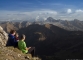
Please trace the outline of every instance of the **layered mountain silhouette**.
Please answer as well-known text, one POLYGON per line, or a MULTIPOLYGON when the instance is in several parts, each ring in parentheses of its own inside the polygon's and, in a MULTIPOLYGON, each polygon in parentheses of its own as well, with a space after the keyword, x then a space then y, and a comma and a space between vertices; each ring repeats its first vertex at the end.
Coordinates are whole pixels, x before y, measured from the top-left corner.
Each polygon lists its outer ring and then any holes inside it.
POLYGON ((48 23, 47 22, 54 25, 59 27, 62 28, 63 28, 70 31, 70 30, 73 31, 79 31, 77 30, 82 31, 83 31, 83 26, 82 28, 83 24, 83 21, 81 21, 77 19, 71 20, 72 21, 58 19, 58 20, 51 18, 53 17, 48 17, 50 18, 46 18, 48 19, 44 22, 48 23))
POLYGON ((36 48, 36 54, 40 56, 46 60, 46 59, 49 60, 51 59, 52 60, 52 59, 55 60, 55 59, 60 60, 68 59, 72 59, 75 58, 73 59, 82 58, 83 54, 83 32, 79 31, 69 31, 53 25, 51 24, 40 25, 36 24, 31 24, 33 25, 30 25, 27 27, 19 29, 18 32, 20 34, 25 34, 26 36, 26 40, 25 40, 27 44, 27 46, 35 46, 36 48))
POLYGON ((74 59, 82 59, 83 55, 83 26, 82 28, 83 24, 83 21, 78 20, 76 19, 72 21, 63 20, 65 21, 58 19, 60 20, 56 20, 51 17, 47 18, 47 20, 43 21, 30 22, 26 21, 20 22, 4 22, 0 23, 0 24, 3 28, 4 30, 8 32, 12 29, 18 30, 16 31, 20 34, 18 35, 25 34, 26 36, 26 40, 25 40, 27 44, 27 46, 35 46, 36 48, 36 55, 40 56, 43 60, 59 60, 74 59))
POLYGON ((32 24, 37 24, 41 25, 48 24, 52 24, 66 30, 73 31, 83 31, 83 21, 81 21, 77 19, 75 19, 71 21, 58 19, 58 20, 51 17, 48 17, 47 19, 43 21, 44 20, 40 21, 36 21, 32 22, 28 21, 10 21, 2 22, 1 21, 0 26, 2 26, 4 30, 8 32, 12 29, 13 29, 17 30, 21 28, 26 27, 32 24))
POLYGON ((21 28, 26 27, 31 24, 31 23, 27 21, 19 22, 21 21, 17 22, 12 22, 6 21, 8 22, 4 22, 0 23, 0 26, 4 28, 3 29, 7 32, 11 32, 9 31, 13 29, 17 30, 21 28))

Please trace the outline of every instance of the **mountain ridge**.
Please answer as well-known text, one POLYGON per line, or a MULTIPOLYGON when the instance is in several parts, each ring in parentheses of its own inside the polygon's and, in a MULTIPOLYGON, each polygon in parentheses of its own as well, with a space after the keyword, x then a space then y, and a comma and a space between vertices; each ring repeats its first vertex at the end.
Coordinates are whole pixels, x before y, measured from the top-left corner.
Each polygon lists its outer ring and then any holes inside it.
POLYGON ((52 24, 61 28, 66 29, 64 30, 75 31, 83 31, 83 26, 82 28, 83 24, 83 21, 82 21, 75 19, 71 21, 65 20, 61 20, 59 19, 57 20, 51 17, 49 17, 44 21, 33 21, 35 22, 23 21, 15 22, 11 21, 7 22, 2 22, 1 21, 0 26, 2 26, 5 31, 8 32, 12 29, 19 30, 21 28, 27 27, 32 24, 37 24, 41 25, 48 24, 52 24))
MULTIPOLYGON (((76 53, 78 49, 79 50, 78 52, 80 52, 80 49, 77 48, 83 44, 80 42, 83 42, 83 37, 82 39, 83 35, 83 32, 81 31, 69 31, 53 25, 52 24, 42 25, 37 24, 34 24, 30 25, 28 27, 22 28, 17 31, 19 34, 25 34, 26 36, 26 40, 25 40, 27 44, 27 46, 35 46, 37 50, 36 53, 37 54, 43 58, 48 60, 49 56, 50 58, 54 56, 54 59, 52 60, 58 59, 63 60, 67 58, 65 57, 70 58, 75 58, 73 55, 77 54, 76 55, 76 57, 80 57, 82 58, 83 55, 80 55, 83 53, 76 53), (74 53, 72 55, 72 52, 76 52, 74 53), (64 53, 62 56, 61 53, 64 53), (76 51, 73 50, 77 49, 76 51), (48 58, 46 58, 47 55, 48 58), (68 53, 69 52, 71 53, 68 53)), ((83 49, 82 46, 81 49, 83 49)))

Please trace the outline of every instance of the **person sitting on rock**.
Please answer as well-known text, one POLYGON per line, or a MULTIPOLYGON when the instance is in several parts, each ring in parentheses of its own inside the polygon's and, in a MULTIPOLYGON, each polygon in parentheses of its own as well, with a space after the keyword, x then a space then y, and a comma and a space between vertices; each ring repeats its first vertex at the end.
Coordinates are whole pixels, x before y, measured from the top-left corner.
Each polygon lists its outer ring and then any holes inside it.
POLYGON ((6 46, 14 46, 14 47, 18 46, 17 43, 17 39, 16 41, 14 34, 15 36, 16 32, 15 30, 11 30, 8 36, 9 37, 7 42, 6 46))
POLYGON ((18 47, 23 53, 28 54, 26 53, 31 53, 33 57, 35 53, 35 47, 29 47, 27 48, 26 44, 24 40, 25 40, 25 35, 23 35, 25 34, 21 35, 21 40, 18 41, 18 47))
POLYGON ((17 32, 15 35, 15 40, 17 41, 15 45, 17 48, 18 46, 19 36, 17 32))
POLYGON ((19 36, 17 32, 15 35, 15 38, 18 42, 19 40, 19 36))

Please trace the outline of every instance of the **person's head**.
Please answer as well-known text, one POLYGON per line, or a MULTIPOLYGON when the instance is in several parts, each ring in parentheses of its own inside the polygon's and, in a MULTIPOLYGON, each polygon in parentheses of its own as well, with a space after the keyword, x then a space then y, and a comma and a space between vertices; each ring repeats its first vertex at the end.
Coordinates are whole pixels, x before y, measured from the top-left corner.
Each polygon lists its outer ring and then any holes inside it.
POLYGON ((16 33, 16 31, 15 30, 11 30, 10 33, 10 34, 15 35, 16 33))
POLYGON ((25 40, 25 35, 23 33, 21 36, 22 41, 23 40, 25 40))
POLYGON ((19 37, 18 33, 16 33, 15 36, 18 37, 19 37))

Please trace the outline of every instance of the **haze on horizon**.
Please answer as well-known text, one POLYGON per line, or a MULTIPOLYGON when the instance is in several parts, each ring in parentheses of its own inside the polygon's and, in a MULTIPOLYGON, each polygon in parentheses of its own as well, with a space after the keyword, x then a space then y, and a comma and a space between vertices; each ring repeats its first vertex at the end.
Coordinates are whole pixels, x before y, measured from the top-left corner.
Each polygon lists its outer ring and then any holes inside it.
POLYGON ((83 4, 83 0, 0 0, 0 20, 24 20, 39 19, 46 19, 48 17, 52 17, 56 19, 69 20, 78 19, 83 21, 83 6, 82 8, 83 4))

